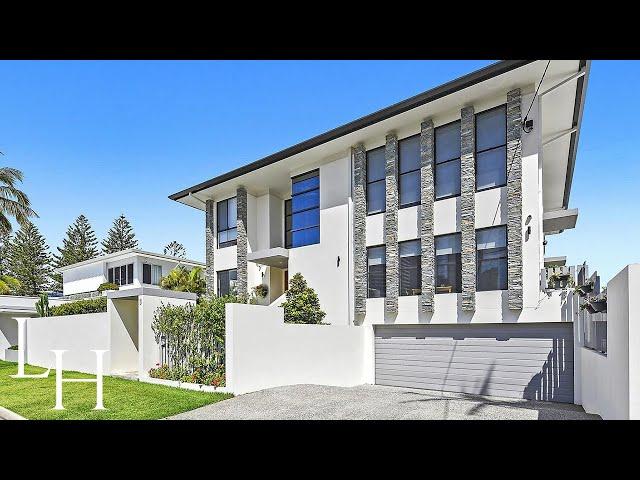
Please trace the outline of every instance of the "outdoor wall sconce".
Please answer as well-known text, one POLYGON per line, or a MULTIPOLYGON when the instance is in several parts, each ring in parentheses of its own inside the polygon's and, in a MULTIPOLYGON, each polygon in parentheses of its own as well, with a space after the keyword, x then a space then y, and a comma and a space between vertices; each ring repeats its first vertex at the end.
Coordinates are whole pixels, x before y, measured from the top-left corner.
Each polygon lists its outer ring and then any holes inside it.
POLYGON ((340 264, 340 256, 338 256, 337 259, 337 268, 339 268, 340 264))

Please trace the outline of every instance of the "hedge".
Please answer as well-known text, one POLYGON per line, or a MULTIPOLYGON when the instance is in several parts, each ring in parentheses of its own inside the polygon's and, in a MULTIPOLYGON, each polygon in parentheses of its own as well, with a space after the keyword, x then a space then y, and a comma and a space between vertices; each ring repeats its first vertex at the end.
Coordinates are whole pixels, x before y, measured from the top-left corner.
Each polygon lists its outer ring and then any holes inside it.
POLYGON ((89 299, 85 299, 50 307, 50 316, 58 316, 73 315, 106 312, 107 310, 107 297, 105 296, 98 297, 89 299))

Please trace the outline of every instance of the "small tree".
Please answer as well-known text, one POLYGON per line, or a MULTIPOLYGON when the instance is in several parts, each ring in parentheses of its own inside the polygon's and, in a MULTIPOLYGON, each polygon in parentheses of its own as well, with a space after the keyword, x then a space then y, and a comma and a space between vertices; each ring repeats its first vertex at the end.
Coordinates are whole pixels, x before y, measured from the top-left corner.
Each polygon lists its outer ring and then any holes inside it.
POLYGON ((20 283, 19 293, 23 295, 35 295, 49 288, 52 274, 51 263, 49 248, 36 226, 29 222, 21 227, 17 233, 11 247, 9 266, 12 276, 16 278, 20 283))
POLYGON ((186 254, 185 247, 180 243, 174 240, 170 243, 164 247, 164 254, 180 258, 185 258, 186 254))
POLYGON ((122 213, 117 219, 115 219, 112 227, 108 232, 106 239, 102 241, 103 253, 108 254, 113 253, 132 248, 137 248, 138 242, 135 238, 135 234, 130 223, 122 213))
MULTIPOLYGON (((53 254, 54 261, 53 265, 56 269, 94 258, 99 254, 97 238, 88 220, 84 215, 80 215, 68 228, 66 232, 66 238, 64 238, 62 247, 57 247, 59 254, 53 254)), ((55 287, 57 291, 62 291, 62 274, 56 272, 52 277, 55 282, 55 287)))
POLYGON ((300 273, 296 273, 290 280, 289 290, 286 293, 287 300, 281 305, 284 309, 284 318, 286 323, 309 324, 322 324, 324 318, 326 314, 320 307, 319 299, 316 293, 312 288, 308 286, 306 281, 300 273))

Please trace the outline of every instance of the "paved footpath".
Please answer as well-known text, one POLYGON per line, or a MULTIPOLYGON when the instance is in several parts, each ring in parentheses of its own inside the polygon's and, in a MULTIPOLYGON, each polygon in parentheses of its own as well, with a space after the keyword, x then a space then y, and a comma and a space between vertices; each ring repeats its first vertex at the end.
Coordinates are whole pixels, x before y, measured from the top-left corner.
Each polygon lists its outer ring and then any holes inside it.
POLYGON ((590 420, 601 419, 598 415, 587 414, 579 405, 498 398, 371 385, 364 385, 350 388, 309 385, 295 385, 268 389, 239 396, 174 416, 168 419, 191 419, 206 420, 229 419, 297 419, 305 420, 340 419, 386 419, 415 420, 458 419, 469 420, 492 419, 517 420, 590 420))

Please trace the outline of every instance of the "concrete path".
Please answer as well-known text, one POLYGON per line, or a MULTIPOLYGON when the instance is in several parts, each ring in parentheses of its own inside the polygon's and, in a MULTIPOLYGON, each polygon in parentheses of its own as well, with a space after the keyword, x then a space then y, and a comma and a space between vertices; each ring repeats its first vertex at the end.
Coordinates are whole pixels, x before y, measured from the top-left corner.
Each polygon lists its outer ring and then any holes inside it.
POLYGON ((311 385, 295 385, 268 389, 239 396, 174 416, 168 419, 191 419, 206 420, 229 419, 278 419, 321 420, 325 419, 400 420, 426 420, 447 419, 478 420, 482 419, 527 420, 570 420, 601 419, 596 415, 587 414, 579 405, 508 399, 431 391, 369 385, 348 388, 311 385))

